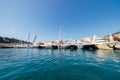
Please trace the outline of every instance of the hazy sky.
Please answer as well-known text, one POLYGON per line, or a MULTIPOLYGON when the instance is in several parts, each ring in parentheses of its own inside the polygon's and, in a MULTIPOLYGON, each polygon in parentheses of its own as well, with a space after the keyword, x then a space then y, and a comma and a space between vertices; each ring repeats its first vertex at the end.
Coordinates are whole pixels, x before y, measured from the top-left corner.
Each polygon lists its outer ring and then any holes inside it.
POLYGON ((4 36, 13 37, 26 40, 29 32, 31 33, 31 41, 36 34, 37 34, 38 37, 37 40, 41 41, 45 40, 49 40, 58 39, 59 35, 59 29, 61 25, 63 33, 63 37, 64 39, 69 38, 78 39, 83 37, 90 36, 95 34, 99 36, 104 36, 104 35, 118 31, 120 31, 120 0, 0 0, 0 36, 4 36))

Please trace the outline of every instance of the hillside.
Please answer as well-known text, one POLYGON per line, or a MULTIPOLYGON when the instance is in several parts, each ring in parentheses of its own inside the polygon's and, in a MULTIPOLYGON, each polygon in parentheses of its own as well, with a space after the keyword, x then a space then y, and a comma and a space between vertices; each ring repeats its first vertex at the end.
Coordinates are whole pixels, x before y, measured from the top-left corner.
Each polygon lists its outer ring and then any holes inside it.
POLYGON ((26 41, 25 41, 13 38, 3 37, 0 36, 0 43, 15 43, 13 44, 18 43, 22 43, 20 42, 24 43, 28 43, 26 44, 31 43, 26 41))

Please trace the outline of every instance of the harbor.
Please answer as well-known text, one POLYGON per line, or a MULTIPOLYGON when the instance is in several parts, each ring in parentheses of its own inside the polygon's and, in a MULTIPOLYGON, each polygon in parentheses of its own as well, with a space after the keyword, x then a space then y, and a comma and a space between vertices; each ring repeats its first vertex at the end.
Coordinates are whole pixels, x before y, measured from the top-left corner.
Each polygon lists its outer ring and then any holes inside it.
MULTIPOLYGON (((22 42, 18 44, 19 43, 14 44, 4 43, 0 43, 0 48, 31 48, 46 49, 79 49, 94 50, 100 49, 105 50, 120 50, 120 43, 119 41, 115 41, 112 36, 111 34, 106 38, 98 37, 94 35, 95 36, 79 39, 81 40, 68 39, 64 40, 60 39, 61 40, 55 40, 40 42, 35 42, 37 37, 38 36, 35 36, 33 42, 30 42, 26 44, 27 43, 22 43, 22 42)), ((28 40, 29 42, 29 39, 28 40)))

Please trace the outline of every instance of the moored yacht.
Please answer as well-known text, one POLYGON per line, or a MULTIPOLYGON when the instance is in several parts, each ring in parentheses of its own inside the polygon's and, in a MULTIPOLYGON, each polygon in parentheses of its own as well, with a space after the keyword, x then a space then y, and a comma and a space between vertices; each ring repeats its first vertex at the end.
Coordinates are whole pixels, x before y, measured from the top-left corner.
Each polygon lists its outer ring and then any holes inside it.
POLYGON ((86 49, 107 49, 112 50, 114 45, 117 43, 113 40, 112 35, 110 35, 110 41, 100 38, 93 37, 93 40, 91 42, 87 43, 85 43, 83 48, 86 49))
POLYGON ((114 41, 112 35, 110 34, 109 38, 109 42, 108 40, 100 39, 96 39, 96 41, 94 41, 94 43, 98 48, 99 49, 111 49, 112 50, 114 46, 117 42, 114 41))

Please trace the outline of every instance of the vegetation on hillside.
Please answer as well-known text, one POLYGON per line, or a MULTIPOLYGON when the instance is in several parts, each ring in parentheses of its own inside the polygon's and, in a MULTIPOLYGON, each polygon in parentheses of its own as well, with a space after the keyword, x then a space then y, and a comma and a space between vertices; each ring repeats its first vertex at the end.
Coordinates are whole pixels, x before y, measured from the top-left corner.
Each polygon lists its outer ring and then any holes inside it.
POLYGON ((26 41, 16 39, 14 38, 2 37, 0 35, 0 43, 10 43, 14 44, 18 43, 16 44, 23 43, 28 43, 26 44, 30 43, 29 44, 31 43, 26 41))

